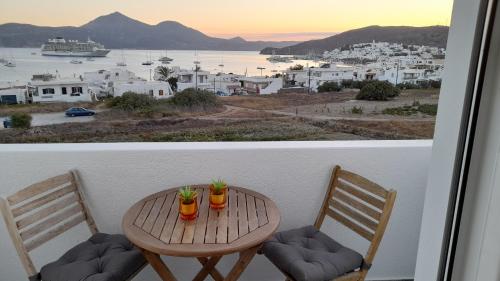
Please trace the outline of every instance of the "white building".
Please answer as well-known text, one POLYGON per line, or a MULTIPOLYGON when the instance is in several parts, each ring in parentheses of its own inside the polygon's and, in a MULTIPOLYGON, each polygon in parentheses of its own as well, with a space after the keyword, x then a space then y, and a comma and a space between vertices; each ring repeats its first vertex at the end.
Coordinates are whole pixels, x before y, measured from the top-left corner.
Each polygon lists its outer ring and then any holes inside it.
POLYGON ((27 96, 26 86, 17 86, 17 87, 1 88, 0 89, 0 104, 21 104, 28 103, 31 101, 27 96))
MULTIPOLYGON (((193 69, 182 69, 178 66, 175 66, 168 69, 172 72, 169 77, 173 77, 177 78, 177 91, 182 91, 189 88, 194 88, 198 87, 198 89, 208 90, 212 89, 213 91, 213 86, 208 77, 209 77, 210 73, 206 71, 199 69, 196 71, 193 69)), ((164 79, 160 73, 159 75, 159 68, 155 69, 154 79, 157 80, 164 79)))
POLYGON ((219 73, 215 74, 209 74, 208 80, 211 84, 210 90, 219 95, 228 96, 234 93, 234 90, 241 86, 240 79, 245 77, 244 76, 230 73, 219 73))
POLYGON ((239 79, 242 89, 249 94, 266 95, 271 94, 275 94, 279 92, 279 90, 283 88, 283 80, 281 77, 277 78, 259 77, 243 77, 239 79))
POLYGON ((88 83, 80 79, 63 79, 60 78, 47 81, 33 81, 27 84, 28 94, 32 96, 34 102, 84 102, 91 102, 93 98, 94 94, 88 87, 88 83))
POLYGON ((160 81, 132 81, 128 82, 119 82, 115 83, 114 88, 114 96, 121 96, 127 92, 132 92, 140 94, 145 94, 158 99, 163 99, 172 97, 174 94, 168 82, 160 81))
POLYGON ((128 70, 119 68, 115 68, 108 70, 101 70, 93 72, 84 72, 83 79, 88 82, 91 90, 96 93, 97 97, 113 96, 113 91, 115 83, 125 83, 135 81, 143 81, 145 80, 137 76, 132 72, 128 70))

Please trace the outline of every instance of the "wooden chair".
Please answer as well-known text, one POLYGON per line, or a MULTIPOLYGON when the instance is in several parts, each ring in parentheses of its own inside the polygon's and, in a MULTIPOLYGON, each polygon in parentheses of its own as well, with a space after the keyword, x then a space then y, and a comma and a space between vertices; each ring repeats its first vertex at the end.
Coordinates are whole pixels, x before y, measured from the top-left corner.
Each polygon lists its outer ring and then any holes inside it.
MULTIPOLYGON (((335 278, 334 281, 364 281, 374 259, 376 253, 385 231, 396 199, 396 191, 392 190, 387 190, 375 183, 363 177, 348 171, 342 170, 340 166, 336 166, 333 170, 328 189, 319 213, 314 224, 314 228, 319 230, 327 216, 340 223, 370 242, 368 250, 362 260, 362 264, 358 268, 344 274, 335 278)), ((295 280, 288 274, 281 269, 283 273, 287 276, 287 280, 295 280)), ((272 263, 277 263, 271 259, 272 263)), ((273 251, 277 251, 274 247, 273 251)))
MULTIPOLYGON (((53 177, 38 183, 29 186, 6 198, 0 198, 0 210, 6 223, 7 229, 26 272, 30 280, 37 280, 41 278, 39 273, 35 267, 29 254, 33 250, 47 242, 81 223, 85 222, 93 236, 98 235, 108 243, 115 239, 110 235, 98 233, 98 229, 88 207, 85 202, 82 190, 82 186, 76 171, 71 171, 65 174, 53 177)), ((143 268, 145 262, 138 251, 133 249, 138 252, 135 263, 143 263, 138 270, 131 275, 130 279, 143 268)))

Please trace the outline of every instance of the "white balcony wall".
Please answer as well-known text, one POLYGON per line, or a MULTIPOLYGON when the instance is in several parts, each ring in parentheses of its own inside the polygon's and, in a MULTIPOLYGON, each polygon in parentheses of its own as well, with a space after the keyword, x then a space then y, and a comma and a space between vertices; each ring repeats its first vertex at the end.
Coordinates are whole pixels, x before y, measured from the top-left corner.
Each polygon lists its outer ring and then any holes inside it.
MULTIPOLYGON (((6 196, 32 183, 74 168, 79 170, 91 209, 102 232, 121 233, 121 216, 136 201, 149 194, 171 187, 188 184, 205 183, 214 178, 220 177, 232 184, 251 188, 264 194, 275 200, 282 214, 281 230, 312 224, 322 201, 333 165, 338 164, 377 182, 383 186, 398 190, 398 196, 393 215, 369 276, 370 280, 413 278, 428 168, 432 141, 352 141, 348 142, 294 142, 248 143, 93 144, 21 145, 0 145, 0 195, 6 196)), ((37 267, 56 258, 72 245, 90 235, 83 224, 32 252, 37 267)), ((3 222, 0 225, 0 280, 27 280, 3 222)), ((282 275, 263 256, 257 256, 242 276, 241 280, 283 280, 282 275)), ((322 229, 342 243, 364 253, 368 244, 343 226, 327 222, 322 229)), ((180 280, 192 279, 201 266, 193 259, 166 258, 167 263, 180 280)), ((160 280, 148 266, 135 280, 142 281, 160 280)), ((219 269, 225 274, 236 258, 234 254, 222 260, 219 269)))

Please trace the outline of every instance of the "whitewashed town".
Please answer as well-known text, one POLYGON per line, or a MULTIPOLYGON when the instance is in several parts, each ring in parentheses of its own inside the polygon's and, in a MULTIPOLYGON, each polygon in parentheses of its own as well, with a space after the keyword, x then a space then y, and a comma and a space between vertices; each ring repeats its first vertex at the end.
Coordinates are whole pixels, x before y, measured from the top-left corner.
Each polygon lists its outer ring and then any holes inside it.
MULTIPOLYGON (((321 85, 330 82, 341 84, 350 81, 359 81, 372 80, 387 81, 394 85, 421 85, 441 81, 445 52, 444 48, 398 44, 383 42, 373 42, 353 45, 325 52, 322 56, 314 58, 321 63, 316 68, 298 64, 279 72, 273 70, 273 75, 265 76, 248 76, 244 74, 226 73, 215 73, 204 70, 202 62, 195 61, 193 68, 186 69, 161 63, 163 58, 160 58, 160 66, 156 67, 151 80, 142 79, 127 69, 125 65, 118 63, 116 68, 76 74, 72 77, 63 77, 57 73, 33 74, 31 81, 6 83, 0 86, 0 100, 4 103, 30 103, 95 101, 107 97, 120 96, 127 92, 149 95, 158 99, 170 98, 177 92, 190 88, 202 89, 213 92, 220 96, 243 95, 263 95, 278 94, 282 92, 301 92, 316 93, 321 85)), ((270 61, 292 60, 293 57, 272 55, 267 59, 270 61)), ((313 56, 307 56, 300 59, 310 58, 313 56)))

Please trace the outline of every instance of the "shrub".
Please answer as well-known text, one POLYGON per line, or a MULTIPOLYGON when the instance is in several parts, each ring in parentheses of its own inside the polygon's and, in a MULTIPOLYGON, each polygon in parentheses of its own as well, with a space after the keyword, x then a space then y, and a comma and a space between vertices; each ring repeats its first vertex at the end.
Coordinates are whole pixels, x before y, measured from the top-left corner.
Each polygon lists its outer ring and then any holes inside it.
POLYGON ((24 129, 29 129, 31 126, 32 117, 30 114, 26 113, 19 112, 11 115, 11 120, 12 126, 13 128, 24 129))
POLYGON ((400 94, 400 89, 399 89, 388 82, 384 81, 374 81, 369 83, 364 86, 357 95, 355 99, 362 100, 385 101, 394 98, 400 94))
POLYGON ((215 94, 211 92, 204 90, 197 90, 190 88, 176 94, 168 101, 173 105, 183 107, 202 107, 204 108, 217 106, 218 104, 217 98, 215 94))
POLYGON ((422 86, 415 84, 407 82, 403 82, 405 83, 401 83, 397 84, 397 87, 400 89, 417 89, 426 88, 424 84, 424 86, 422 86))
POLYGON ((299 70, 303 70, 304 68, 304 66, 300 64, 296 64, 298 65, 291 66, 290 69, 290 70, 294 70, 298 71, 299 70))
POLYGON ((334 82, 324 82, 323 84, 318 87, 318 92, 339 92, 341 89, 341 87, 338 83, 334 82))
POLYGON ((118 108, 123 110, 130 111, 143 110, 147 108, 151 108, 156 102, 154 98, 148 95, 143 94, 139 94, 131 92, 126 92, 120 97, 115 97, 111 99, 107 102, 107 107, 118 108))
POLYGON ((421 104, 423 105, 419 105, 417 109, 418 111, 425 114, 434 116, 437 114, 438 106, 437 104, 421 104))
POLYGON ((355 106, 351 108, 351 113, 354 114, 363 114, 363 109, 364 108, 355 106))

